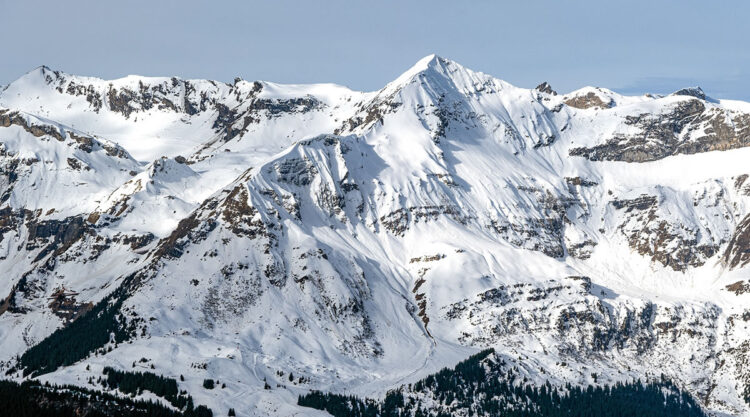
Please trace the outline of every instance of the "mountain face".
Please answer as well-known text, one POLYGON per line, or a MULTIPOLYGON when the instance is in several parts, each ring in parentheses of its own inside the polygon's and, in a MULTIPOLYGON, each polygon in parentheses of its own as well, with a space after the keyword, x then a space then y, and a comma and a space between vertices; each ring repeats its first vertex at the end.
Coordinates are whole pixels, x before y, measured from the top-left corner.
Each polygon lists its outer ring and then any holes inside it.
POLYGON ((546 82, 529 91, 436 56, 428 56, 380 91, 360 93, 335 85, 286 85, 238 80, 232 83, 132 76, 110 81, 70 75, 41 66, 0 91, 0 368, 7 377, 99 389, 104 368, 152 372, 179 381, 179 388, 222 415, 231 407, 240 415, 326 414, 297 404, 297 396, 315 390, 380 398, 390 389, 415 382, 489 347, 526 384, 560 387, 616 384, 669 378, 708 412, 750 416, 750 344, 747 266, 750 261, 750 103, 712 99, 698 88, 687 88, 666 96, 626 97, 600 87, 559 94, 546 82))

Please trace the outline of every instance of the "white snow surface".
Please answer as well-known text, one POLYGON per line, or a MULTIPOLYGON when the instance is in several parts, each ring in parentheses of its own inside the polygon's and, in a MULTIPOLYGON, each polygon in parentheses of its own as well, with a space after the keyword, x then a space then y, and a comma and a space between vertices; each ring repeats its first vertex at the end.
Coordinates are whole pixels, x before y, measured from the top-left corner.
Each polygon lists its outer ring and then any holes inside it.
MULTIPOLYGON (((747 268, 730 266, 722 258, 749 208, 750 195, 741 177, 749 172, 750 147, 671 155, 644 162, 592 160, 569 153, 640 133, 630 120, 641 115, 665 115, 696 98, 678 95, 627 97, 602 88, 587 87, 561 96, 517 87, 431 54, 378 92, 356 92, 334 84, 290 85, 239 80, 234 83, 132 76, 110 81, 70 75, 41 66, 0 91, 0 115, 17 114, 29 124, 63 131, 63 142, 48 134, 37 136, 17 124, 0 125, 0 193, 8 193, 0 208, 17 214, 0 217, 0 298, 14 298, 16 309, 0 303, 0 358, 3 372, 22 353, 66 323, 49 301, 59 289, 75 294, 75 304, 97 303, 135 272, 142 278, 122 310, 147 320, 144 333, 101 354, 43 376, 39 380, 84 385, 106 365, 128 370, 143 357, 156 373, 186 380, 179 386, 221 416, 232 406, 239 416, 326 414, 296 406, 297 395, 315 389, 378 397, 398 385, 415 381, 489 346, 519 365, 533 381, 592 383, 592 372, 603 383, 666 374, 701 400, 708 411, 750 416, 742 391, 750 387, 746 361, 750 344, 746 310, 749 294, 727 290, 727 285, 746 280, 747 268), (38 223, 76 219, 89 230, 71 243, 42 252, 55 238, 40 238, 38 223), (576 108, 564 102, 592 93, 607 107, 576 108), (202 389, 203 378, 218 379, 226 388, 202 389), (88 153, 70 133, 96 141, 88 153), (624 204, 646 196, 642 208, 624 204)), ((748 102, 699 100, 707 112, 750 113, 748 102)), ((689 143, 709 127, 703 125, 675 136, 689 143)))

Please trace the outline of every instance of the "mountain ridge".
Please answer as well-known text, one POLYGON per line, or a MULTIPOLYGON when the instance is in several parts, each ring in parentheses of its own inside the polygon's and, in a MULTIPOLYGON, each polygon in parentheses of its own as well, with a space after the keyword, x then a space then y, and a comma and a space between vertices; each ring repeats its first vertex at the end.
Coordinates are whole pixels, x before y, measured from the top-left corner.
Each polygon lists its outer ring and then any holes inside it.
POLYGON ((126 369, 143 359, 169 378, 185 377, 179 387, 217 411, 232 405, 240 415, 293 415, 298 395, 314 389, 380 397, 387 389, 419 379, 489 346, 502 353, 535 384, 610 384, 650 376, 656 366, 713 412, 747 415, 746 392, 750 380, 743 367, 746 352, 744 254, 748 197, 746 182, 745 104, 685 95, 627 97, 591 86, 565 95, 520 88, 431 54, 378 92, 360 93, 330 84, 307 86, 238 81, 230 85, 167 79, 141 86, 79 84, 70 76, 47 97, 25 95, 18 86, 0 92, 0 106, 34 110, 75 123, 92 138, 110 141, 135 156, 125 168, 117 158, 77 170, 74 164, 51 170, 44 153, 61 142, 50 130, 38 136, 15 125, 0 124, 0 141, 25 145, 30 153, 0 153, 3 192, 26 175, 53 190, 62 182, 48 171, 93 183, 97 174, 115 180, 98 186, 97 199, 59 213, 53 202, 77 198, 19 183, 28 202, 10 199, 0 205, 0 266, 11 278, 0 281, 0 327, 3 370, 18 380, 38 369, 22 356, 30 347, 67 349, 50 343, 82 337, 73 325, 90 311, 111 311, 114 328, 128 331, 110 341, 96 341, 71 364, 63 364, 36 379, 93 388, 86 380, 109 365, 126 369), (205 378, 222 380, 226 390, 202 389, 205 378), (45 194, 50 202, 35 210, 45 194), (302 381, 289 383, 291 373, 302 381))

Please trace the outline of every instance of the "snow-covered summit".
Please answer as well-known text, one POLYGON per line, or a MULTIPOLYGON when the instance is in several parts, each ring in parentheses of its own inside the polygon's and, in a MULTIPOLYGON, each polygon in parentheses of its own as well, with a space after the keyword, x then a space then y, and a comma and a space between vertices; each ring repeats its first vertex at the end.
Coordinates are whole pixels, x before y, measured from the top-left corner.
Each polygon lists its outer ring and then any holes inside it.
POLYGON ((483 73, 471 70, 454 61, 432 54, 423 58, 377 93, 379 97, 387 97, 402 89, 414 84, 427 91, 438 96, 451 91, 455 91, 468 96, 479 93, 488 88, 496 90, 500 89, 504 86, 510 86, 510 84, 483 73))
POLYGON ((750 108, 747 103, 712 100, 692 90, 667 96, 627 96, 592 86, 561 95, 545 83, 534 89, 521 88, 431 54, 378 91, 360 93, 334 84, 288 85, 259 81, 222 82, 131 76, 115 80, 79 77, 40 66, 0 92, 0 294, 0 369, 18 380, 42 372, 41 380, 103 389, 96 381, 104 366, 144 370, 179 379, 179 387, 218 413, 231 406, 240 415, 291 415, 309 412, 295 405, 297 395, 313 389, 378 396, 491 346, 533 384, 594 384, 651 378, 656 368, 700 400, 705 408, 743 416, 750 412, 742 397, 750 382, 744 369, 749 335, 744 327, 750 283, 746 280, 750 197, 746 159, 750 154, 750 108), (49 352, 43 370, 25 354, 32 345, 49 352), (227 387, 208 391, 201 385, 204 379, 219 380, 227 387), (84 320, 91 334, 76 334, 75 320, 84 320), (86 349, 71 348, 56 340, 79 340, 86 349))

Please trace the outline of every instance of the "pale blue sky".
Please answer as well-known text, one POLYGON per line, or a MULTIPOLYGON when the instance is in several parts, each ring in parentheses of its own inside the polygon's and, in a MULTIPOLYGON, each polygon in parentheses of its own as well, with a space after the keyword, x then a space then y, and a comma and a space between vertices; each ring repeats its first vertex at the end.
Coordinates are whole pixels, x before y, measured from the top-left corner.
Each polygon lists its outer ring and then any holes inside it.
POLYGON ((0 85, 41 64, 70 73, 112 78, 130 74, 179 76, 230 81, 235 77, 290 83, 333 82, 361 90, 377 90, 424 56, 433 52, 522 87, 532 87, 547 79, 560 93, 591 84, 629 93, 667 93, 684 86, 699 85, 712 97, 750 100, 750 32, 747 28, 750 1, 705 2, 688 0, 612 1, 366 1, 226 1, 170 0, 76 1, 0 0, 0 85))

